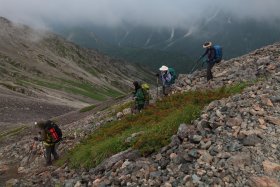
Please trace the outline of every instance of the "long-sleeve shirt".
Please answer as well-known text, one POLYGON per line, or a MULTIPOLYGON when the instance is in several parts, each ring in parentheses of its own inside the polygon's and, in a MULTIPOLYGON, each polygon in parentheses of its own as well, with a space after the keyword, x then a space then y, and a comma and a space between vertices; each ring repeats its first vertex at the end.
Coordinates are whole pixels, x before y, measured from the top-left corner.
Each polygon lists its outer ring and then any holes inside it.
POLYGON ((216 57, 215 50, 213 47, 209 47, 211 48, 207 48, 205 52, 202 56, 203 57, 207 55, 208 59, 208 61, 212 61, 215 60, 215 55, 216 57))
POLYGON ((162 83, 164 86, 169 85, 171 84, 172 76, 169 71, 166 72, 161 74, 162 83))

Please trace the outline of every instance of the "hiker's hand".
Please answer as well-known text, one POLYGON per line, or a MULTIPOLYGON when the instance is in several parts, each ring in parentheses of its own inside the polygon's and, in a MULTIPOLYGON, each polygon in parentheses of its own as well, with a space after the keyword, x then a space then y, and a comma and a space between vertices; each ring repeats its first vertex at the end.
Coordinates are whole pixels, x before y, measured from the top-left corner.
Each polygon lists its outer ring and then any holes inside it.
POLYGON ((160 76, 158 72, 156 75, 156 77, 159 77, 160 76))
POLYGON ((33 141, 39 141, 39 138, 37 137, 32 138, 35 140, 33 141))

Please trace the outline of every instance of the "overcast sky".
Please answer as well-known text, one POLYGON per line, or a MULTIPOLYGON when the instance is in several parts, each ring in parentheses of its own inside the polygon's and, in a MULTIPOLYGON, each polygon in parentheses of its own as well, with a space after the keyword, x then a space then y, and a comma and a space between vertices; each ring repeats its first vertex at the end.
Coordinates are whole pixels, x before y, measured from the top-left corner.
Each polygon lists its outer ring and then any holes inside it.
POLYGON ((124 21, 145 25, 166 26, 170 26, 174 27, 179 26, 185 27, 196 23, 200 18, 210 19, 219 11, 223 11, 236 18, 241 20, 251 18, 262 21, 272 21, 280 18, 280 0, 0 0, 0 15, 14 21, 38 27, 48 27, 48 23, 60 23, 76 25, 82 23, 90 23, 106 25, 116 25, 124 21))

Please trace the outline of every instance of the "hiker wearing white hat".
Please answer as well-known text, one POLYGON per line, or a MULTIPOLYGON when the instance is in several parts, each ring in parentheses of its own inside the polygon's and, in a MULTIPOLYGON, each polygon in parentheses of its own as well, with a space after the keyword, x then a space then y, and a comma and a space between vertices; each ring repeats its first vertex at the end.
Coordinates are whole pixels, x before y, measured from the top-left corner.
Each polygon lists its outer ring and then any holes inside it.
POLYGON ((175 79, 177 78, 175 71, 173 68, 168 68, 168 67, 164 65, 159 68, 159 69, 161 72, 161 78, 163 89, 163 93, 164 95, 168 95, 168 91, 171 86, 171 85, 175 83, 175 79))

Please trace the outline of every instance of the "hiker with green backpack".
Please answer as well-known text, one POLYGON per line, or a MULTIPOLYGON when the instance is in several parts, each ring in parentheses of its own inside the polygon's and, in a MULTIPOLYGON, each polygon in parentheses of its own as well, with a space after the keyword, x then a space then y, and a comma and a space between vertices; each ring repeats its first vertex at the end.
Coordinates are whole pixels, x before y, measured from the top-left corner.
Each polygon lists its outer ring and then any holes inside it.
POLYGON ((134 81, 133 83, 135 90, 133 93, 135 102, 135 104, 134 111, 135 109, 138 113, 139 112, 144 108, 145 104, 145 98, 143 90, 139 82, 138 81, 134 81))
POLYGON ((37 141, 42 141, 45 148, 45 152, 46 166, 50 166, 52 163, 51 156, 52 154, 54 158, 56 161, 59 157, 56 150, 57 150, 58 144, 62 139, 62 132, 60 128, 52 121, 50 120, 46 120, 48 121, 43 121, 35 122, 35 124, 40 130, 40 136, 38 137, 34 137, 34 140, 37 141))
POLYGON ((163 92, 163 93, 165 96, 169 94, 170 93, 172 89, 172 85, 174 84, 177 77, 175 70, 172 68, 166 67, 168 66, 163 65, 160 69, 159 67, 160 72, 161 72, 159 76, 161 77, 163 92))
POLYGON ((203 48, 207 49, 206 50, 202 56, 200 57, 198 61, 199 61, 207 55, 207 61, 206 59, 207 65, 207 80, 209 84, 211 79, 212 80, 213 78, 212 69, 216 63, 219 63, 222 59, 222 47, 219 45, 212 45, 212 42, 206 42, 203 44, 203 48))
POLYGON ((145 103, 144 104, 144 108, 148 106, 150 101, 150 95, 149 90, 150 88, 149 84, 145 83, 140 83, 144 96, 145 103))

